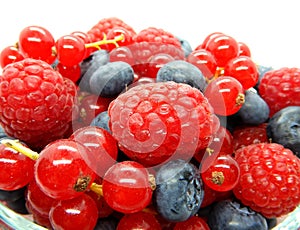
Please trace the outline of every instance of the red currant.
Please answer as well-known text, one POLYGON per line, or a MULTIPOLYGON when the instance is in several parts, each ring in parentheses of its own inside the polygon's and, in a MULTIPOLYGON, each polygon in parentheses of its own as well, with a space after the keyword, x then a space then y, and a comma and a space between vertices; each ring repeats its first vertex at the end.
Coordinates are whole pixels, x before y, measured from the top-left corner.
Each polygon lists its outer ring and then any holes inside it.
POLYGON ((204 94, 210 103, 213 108, 215 113, 219 115, 226 116, 231 115, 237 112, 242 106, 245 100, 244 90, 240 82, 236 79, 232 77, 225 76, 221 76, 209 83, 204 93, 204 94))
POLYGON ((24 57, 21 52, 20 52, 16 46, 9 46, 5 48, 1 51, 0 58, 0 62, 1 68, 3 68, 7 65, 15 62, 20 61, 24 59, 24 57))
MULTIPOLYGON (((86 33, 79 31, 75 31, 70 34, 78 37, 82 39, 84 43, 84 44, 88 44, 92 42, 90 36, 86 33)), ((89 57, 90 53, 91 55, 92 49, 86 49, 85 56, 84 54, 84 59, 88 57, 89 57)))
POLYGON ((228 61, 227 65, 224 68, 224 75, 230 76, 236 78, 242 85, 245 91, 246 90, 254 86, 257 84, 259 75, 258 71, 257 66, 250 57, 246 56, 239 56, 228 61))
POLYGON ((251 52, 249 47, 243 42, 238 42, 239 48, 239 56, 246 56, 251 57, 251 52))
POLYGON ((92 230, 95 228, 98 218, 98 213, 96 205, 93 199, 89 196, 83 193, 81 196, 71 199, 61 201, 51 208, 49 215, 49 217, 51 224, 54 229, 73 229, 88 230, 92 230))
POLYGON ((70 199, 79 196, 90 187, 95 177, 95 174, 87 165, 83 157, 87 155, 86 148, 82 145, 72 140, 65 140, 61 139, 53 142, 47 145, 41 152, 38 159, 35 164, 35 178, 38 185, 45 194, 55 199, 61 199, 59 200, 70 199))
POLYGON ((196 216, 192 216, 192 217, 188 219, 185 221, 176 223, 173 230, 206 230, 210 230, 210 228, 204 219, 200 217, 196 216))
POLYGON ((152 197, 152 190, 151 185, 149 181, 149 174, 146 168, 142 165, 134 161, 122 161, 114 165, 108 170, 104 176, 103 181, 103 195, 107 203, 115 210, 124 213, 132 213, 137 212, 143 210, 146 206, 150 204, 152 197))
POLYGON ((239 52, 239 48, 238 43, 235 39, 230 36, 224 34, 220 34, 217 36, 215 36, 207 42, 206 47, 207 50, 211 52, 215 59, 217 63, 218 67, 224 67, 227 63, 227 62, 233 58, 237 57, 239 52))
POLYGON ((207 43, 211 40, 218 36, 224 34, 220 32, 214 32, 206 36, 204 40, 201 45, 200 45, 194 50, 201 49, 206 49, 207 43))
POLYGON ((78 81, 81 75, 81 70, 79 64, 72 66, 65 66, 61 64, 63 63, 58 63, 56 67, 57 70, 63 77, 68 78, 74 82, 75 84, 78 81))
POLYGON ((110 59, 110 62, 121 61, 125 62, 132 66, 135 64, 135 60, 131 51, 128 47, 122 46, 121 47, 117 47, 112 50, 109 55, 110 59))
POLYGON ((46 29, 40 26, 28 26, 21 31, 19 35, 19 40, 18 45, 21 52, 23 54, 27 57, 33 58, 36 59, 40 59, 49 63, 51 65, 55 57, 55 55, 52 54, 53 50, 52 50, 55 45, 55 41, 51 33, 46 29))
POLYGON ((84 58, 86 54, 85 52, 86 52, 85 44, 83 40, 77 36, 73 35, 66 35, 61 37, 56 41, 56 45, 57 57, 60 63, 65 66, 74 66, 80 63, 84 58))
POLYGON ((29 183, 33 179, 34 171, 34 165, 35 161, 29 158, 15 150, 9 147, 7 147, 3 144, 0 144, 0 169, 1 173, 0 182, 0 189, 5 190, 15 190, 23 187, 29 183))
POLYGON ((160 230, 162 229, 158 221, 154 215, 150 213, 139 211, 141 212, 138 212, 130 214, 125 214, 120 220, 117 226, 117 229, 120 230, 136 229, 149 230, 160 230))
POLYGON ((208 51, 204 49, 197 49, 199 50, 195 50, 188 55, 187 60, 189 62, 199 68, 204 76, 209 79, 211 79, 214 75, 216 71, 217 67, 217 64, 215 60, 213 55, 208 51))
POLYGON ((228 155, 220 155, 222 156, 218 156, 211 166, 205 171, 202 172, 201 175, 203 182, 212 189, 217 191, 221 191, 222 192, 232 190, 238 182, 239 181, 240 173, 240 169, 238 164, 235 159, 228 155))

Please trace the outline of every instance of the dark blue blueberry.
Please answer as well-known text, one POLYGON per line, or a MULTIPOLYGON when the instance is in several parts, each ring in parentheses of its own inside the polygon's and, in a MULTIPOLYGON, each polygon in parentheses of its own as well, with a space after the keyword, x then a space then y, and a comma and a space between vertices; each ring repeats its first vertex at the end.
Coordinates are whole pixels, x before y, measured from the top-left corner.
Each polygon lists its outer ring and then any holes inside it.
POLYGON ((164 165, 157 171, 156 178, 156 182, 157 186, 154 193, 154 202, 157 208, 158 213, 165 219, 172 222, 177 222, 186 220, 197 213, 199 209, 203 199, 204 194, 202 185, 202 181, 200 176, 199 171, 193 164, 186 162, 180 159, 170 161, 164 165))
POLYGON ((105 65, 99 67, 92 75, 90 79, 90 88, 92 93, 104 97, 112 97, 117 95, 121 93, 129 85, 133 82, 134 78, 134 72, 132 68, 128 63, 120 61, 110 62, 105 65))
POLYGON ((94 226, 94 230, 116 230, 117 228, 118 223, 118 219, 112 216, 108 216, 110 217, 103 218, 99 218, 95 227, 94 226))
POLYGON ((202 92, 203 92, 206 86, 206 82, 205 78, 202 73, 197 67, 190 63, 182 60, 177 60, 167 63, 160 68, 157 74, 157 79, 156 77, 157 82, 172 81, 179 83, 185 83, 200 90, 202 92))
POLYGON ((181 45, 182 50, 183 49, 185 57, 186 57, 193 51, 191 46, 189 42, 186 40, 182 38, 178 37, 177 38, 179 41, 181 45))
POLYGON ((267 126, 267 135, 274 143, 278 143, 293 151, 294 154, 300 158, 300 106, 289 106, 282 109, 273 115, 270 119, 267 126))
POLYGON ((104 112, 99 113, 92 121, 90 125, 91 126, 96 126, 104 129, 111 133, 111 131, 109 127, 109 121, 110 117, 108 116, 108 112, 106 111, 102 111, 104 112))
POLYGON ((269 107, 263 98, 257 93, 255 89, 250 89, 245 91, 245 102, 241 108, 237 113, 237 116, 239 116, 244 124, 254 125, 258 125, 263 123, 267 121, 269 117, 270 111, 269 107))
POLYGON ((77 83, 82 91, 91 92, 89 83, 92 75, 99 67, 104 65, 108 63, 109 61, 109 53, 105 50, 99 50, 94 52, 87 58, 80 63, 81 72, 81 76, 77 83))
POLYGON ((22 214, 27 214, 29 213, 26 207, 26 201, 25 196, 21 196, 19 199, 12 201, 8 201, 6 202, 6 206, 17 213, 22 214))
POLYGON ((268 230, 267 220, 260 214, 255 212, 247 207, 243 207, 239 202, 228 200, 224 200, 215 204, 210 213, 208 217, 208 224, 211 230, 264 230, 268 230))
POLYGON ((261 78, 263 77, 265 73, 271 70, 273 70, 273 67, 260 65, 257 65, 258 72, 259 76, 257 84, 253 87, 257 90, 258 90, 261 78))

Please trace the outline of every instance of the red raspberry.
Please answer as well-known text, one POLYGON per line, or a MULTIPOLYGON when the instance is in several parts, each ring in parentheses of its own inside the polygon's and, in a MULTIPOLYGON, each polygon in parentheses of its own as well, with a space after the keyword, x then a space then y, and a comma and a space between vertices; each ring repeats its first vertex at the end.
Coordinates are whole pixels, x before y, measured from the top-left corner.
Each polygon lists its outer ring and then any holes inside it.
POLYGON ((275 113, 284 108, 291 105, 300 106, 299 88, 300 80, 300 68, 289 68, 285 67, 277 70, 272 70, 265 73, 261 79, 259 86, 259 93, 264 100, 265 100, 268 105, 270 109, 270 117, 275 113))
POLYGON ((295 156, 291 150, 285 148, 281 145, 276 143, 260 143, 258 144, 253 144, 237 150, 235 158, 240 166, 240 179, 237 185, 233 190, 235 196, 245 205, 260 213, 268 218, 279 217, 293 211, 300 203, 300 159, 295 156))
POLYGON ((119 95, 110 105, 108 109, 108 113, 110 117, 110 124, 113 136, 116 138, 122 151, 132 159, 137 161, 147 166, 153 166, 161 163, 171 157, 191 158, 196 151, 206 147, 209 142, 212 135, 219 126, 218 120, 214 122, 215 116, 212 109, 207 100, 199 90, 183 83, 170 82, 165 82, 149 83, 135 86, 124 93, 119 95))
POLYGON ((233 149, 236 150, 242 147, 247 146, 251 144, 264 143, 269 142, 266 130, 267 124, 268 123, 264 123, 256 126, 252 126, 248 125, 236 127, 233 132, 233 149))
POLYGON ((147 71, 150 67, 149 66, 151 58, 159 54, 166 54, 170 56, 176 60, 184 60, 185 56, 180 42, 173 34, 162 29, 157 28, 153 27, 149 27, 140 31, 134 38, 135 41, 136 42, 129 47, 134 57, 136 65, 133 67, 137 75, 140 75, 140 77, 150 77, 148 76, 143 76, 147 71))
POLYGON ((102 19, 90 29, 87 33, 89 35, 92 42, 95 42, 103 39, 103 35, 105 34, 107 35, 111 29, 115 28, 115 27, 127 29, 126 30, 129 32, 133 34, 131 35, 135 35, 136 33, 132 27, 127 24, 122 20, 118 18, 114 17, 110 17, 108 18, 104 18, 102 19))
POLYGON ((71 124, 72 115, 76 96, 76 85, 70 80, 65 79, 47 63, 40 60, 27 58, 19 62, 14 63, 5 67, 0 78, 0 121, 7 134, 23 141, 32 148, 37 149, 43 148, 48 143, 57 139, 64 137, 71 124))

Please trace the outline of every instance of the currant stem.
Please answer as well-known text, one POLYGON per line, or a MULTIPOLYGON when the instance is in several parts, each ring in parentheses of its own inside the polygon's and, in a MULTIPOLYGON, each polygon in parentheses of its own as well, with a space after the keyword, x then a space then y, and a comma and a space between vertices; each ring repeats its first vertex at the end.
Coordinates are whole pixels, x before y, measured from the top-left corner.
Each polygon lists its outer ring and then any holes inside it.
POLYGON ((105 35, 104 33, 103 40, 91 43, 85 44, 86 49, 87 48, 91 48, 94 47, 100 50, 102 48, 99 46, 103 45, 108 44, 113 44, 117 47, 119 47, 118 43, 117 42, 124 40, 124 34, 122 34, 118 36, 113 39, 107 39, 106 33, 105 35))
POLYGON ((94 192, 100 196, 104 197, 103 196, 103 192, 102 185, 96 184, 98 183, 93 182, 90 187, 90 190, 94 192))
POLYGON ((36 152, 27 147, 26 147, 19 142, 19 140, 3 139, 2 141, 1 139, 1 144, 5 145, 5 146, 13 149, 19 152, 33 160, 37 160, 39 157, 39 153, 36 152))

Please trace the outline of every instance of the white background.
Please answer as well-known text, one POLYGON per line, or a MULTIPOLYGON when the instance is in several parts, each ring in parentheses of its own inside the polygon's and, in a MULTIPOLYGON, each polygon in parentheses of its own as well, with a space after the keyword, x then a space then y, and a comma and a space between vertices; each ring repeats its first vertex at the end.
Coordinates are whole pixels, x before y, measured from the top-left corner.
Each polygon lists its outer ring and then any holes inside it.
POLYGON ((286 0, 282 1, 274 0, 254 0, 250 1, 234 0, 152 0, 148 1, 128 0, 84 0, 49 0, 45 1, 39 0, 1 0, 0 5, 0 49, 13 44, 17 41, 19 32, 25 27, 31 25, 38 25, 47 28, 56 39, 62 36, 78 30, 86 32, 101 19, 107 17, 118 17, 131 26, 138 32, 142 29, 152 26, 166 30, 189 41, 193 49, 200 44, 207 35, 213 32, 224 32, 239 41, 245 42, 250 48, 254 61, 259 64, 276 68, 287 67, 300 67, 300 13, 297 4, 297 0, 286 0))

